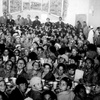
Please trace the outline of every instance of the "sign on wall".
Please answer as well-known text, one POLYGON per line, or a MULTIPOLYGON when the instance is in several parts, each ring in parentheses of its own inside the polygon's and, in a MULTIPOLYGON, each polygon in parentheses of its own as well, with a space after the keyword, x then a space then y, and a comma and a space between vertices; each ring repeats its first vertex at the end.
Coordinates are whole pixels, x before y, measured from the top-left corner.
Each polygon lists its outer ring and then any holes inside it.
POLYGON ((48 12, 49 8, 49 0, 42 0, 42 11, 48 12))
POLYGON ((50 13, 53 14, 58 15, 56 16, 61 16, 61 12, 62 4, 62 0, 50 0, 50 13))
POLYGON ((41 1, 42 0, 31 0, 31 9, 36 10, 41 10, 41 4, 42 6, 41 1))
POLYGON ((22 10, 22 0, 10 0, 10 13, 18 12, 22 10))
POLYGON ((29 10, 30 8, 30 3, 28 2, 23 2, 23 10, 29 10))
POLYGON ((9 0, 3 0, 2 4, 3 2, 2 6, 3 4, 3 12, 4 12, 8 13, 9 11, 9 0))

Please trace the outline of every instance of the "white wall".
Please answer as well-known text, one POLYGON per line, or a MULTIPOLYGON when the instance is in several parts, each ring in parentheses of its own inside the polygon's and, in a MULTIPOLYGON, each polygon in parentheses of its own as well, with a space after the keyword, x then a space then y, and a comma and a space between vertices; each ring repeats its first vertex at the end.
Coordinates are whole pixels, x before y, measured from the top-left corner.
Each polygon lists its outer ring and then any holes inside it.
POLYGON ((99 26, 100 26, 100 0, 90 0, 89 11, 90 9, 89 14, 89 25, 91 25, 95 28, 99 26))
POLYGON ((3 9, 2 4, 2 0, 0 0, 0 16, 4 15, 3 14, 3 9))
POLYGON ((88 21, 88 14, 89 4, 89 0, 68 0, 68 8, 67 15, 65 19, 66 24, 67 23, 71 23, 69 24, 75 25, 75 18, 76 14, 86 14, 87 16, 87 23, 88 21))

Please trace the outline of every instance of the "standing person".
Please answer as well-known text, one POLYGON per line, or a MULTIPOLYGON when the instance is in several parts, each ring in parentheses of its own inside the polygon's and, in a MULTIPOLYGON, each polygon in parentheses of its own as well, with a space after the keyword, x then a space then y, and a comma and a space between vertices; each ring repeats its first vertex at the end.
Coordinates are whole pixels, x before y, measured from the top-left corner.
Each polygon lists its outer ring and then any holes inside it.
POLYGON ((4 15, 0 17, 0 24, 2 24, 6 25, 7 20, 7 16, 5 11, 3 14, 4 15))
POLYGON ((56 23, 56 27, 60 29, 60 30, 64 28, 64 22, 62 21, 62 17, 59 17, 59 21, 56 23))
POLYGON ((12 15, 7 16, 10 18, 8 19, 7 20, 7 26, 14 26, 15 24, 15 22, 13 18, 12 20, 12 15))
POLYGON ((28 13, 27 18, 25 18, 25 25, 31 26, 32 24, 32 22, 31 17, 28 13))
POLYGON ((87 39, 89 31, 89 29, 87 25, 86 21, 83 21, 83 32, 85 36, 86 40, 87 39))
POLYGON ((41 22, 39 21, 39 17, 37 16, 36 15, 35 19, 32 24, 33 29, 34 29, 41 26, 41 22))
POLYGON ((77 21, 76 26, 76 33, 79 34, 80 30, 82 27, 82 25, 80 21, 77 21))
POLYGON ((16 87, 14 90, 13 89, 9 97, 9 100, 24 100, 25 98, 25 94, 27 87, 28 84, 26 79, 23 77, 18 77, 16 81, 17 86, 16 87))
POLYGON ((21 19, 21 15, 18 15, 16 20, 15 21, 16 26, 17 25, 21 25, 21 21, 22 23, 21 19))
POLYGON ((90 42, 88 43, 94 44, 94 33, 93 26, 90 26, 90 29, 87 40, 90 42))

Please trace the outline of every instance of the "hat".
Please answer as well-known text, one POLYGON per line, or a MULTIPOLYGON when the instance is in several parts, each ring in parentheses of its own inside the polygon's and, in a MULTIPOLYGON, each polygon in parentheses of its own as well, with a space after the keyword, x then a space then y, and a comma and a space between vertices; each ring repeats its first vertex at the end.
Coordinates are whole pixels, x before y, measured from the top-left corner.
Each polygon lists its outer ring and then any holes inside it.
POLYGON ((61 47, 61 45, 57 43, 54 45, 60 49, 61 47))
POLYGON ((36 76, 35 76, 31 78, 30 82, 30 86, 32 86, 41 82, 42 81, 40 77, 36 76))
POLYGON ((59 59, 60 57, 66 60, 67 62, 68 60, 68 56, 64 54, 58 57, 59 59))

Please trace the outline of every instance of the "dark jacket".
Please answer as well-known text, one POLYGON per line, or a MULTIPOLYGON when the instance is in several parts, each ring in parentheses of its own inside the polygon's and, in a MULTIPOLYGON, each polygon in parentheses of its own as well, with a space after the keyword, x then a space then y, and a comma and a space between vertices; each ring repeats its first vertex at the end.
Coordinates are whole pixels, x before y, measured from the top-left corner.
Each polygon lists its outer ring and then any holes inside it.
POLYGON ((14 26, 15 25, 15 21, 13 19, 9 20, 11 19, 7 19, 7 26, 12 25, 10 26, 14 26))
POLYGON ((40 27, 41 23, 39 20, 34 20, 36 21, 33 21, 32 26, 35 30, 35 28, 37 27, 35 26, 40 27))
POLYGON ((38 91, 33 91, 32 89, 27 93, 26 97, 29 97, 33 99, 34 100, 42 100, 42 93, 38 91))
POLYGON ((11 93, 9 97, 9 100, 24 100, 25 98, 24 94, 16 87, 11 93))
POLYGON ((44 79, 47 81, 55 81, 55 79, 54 75, 50 72, 46 74, 43 78, 44 79))

